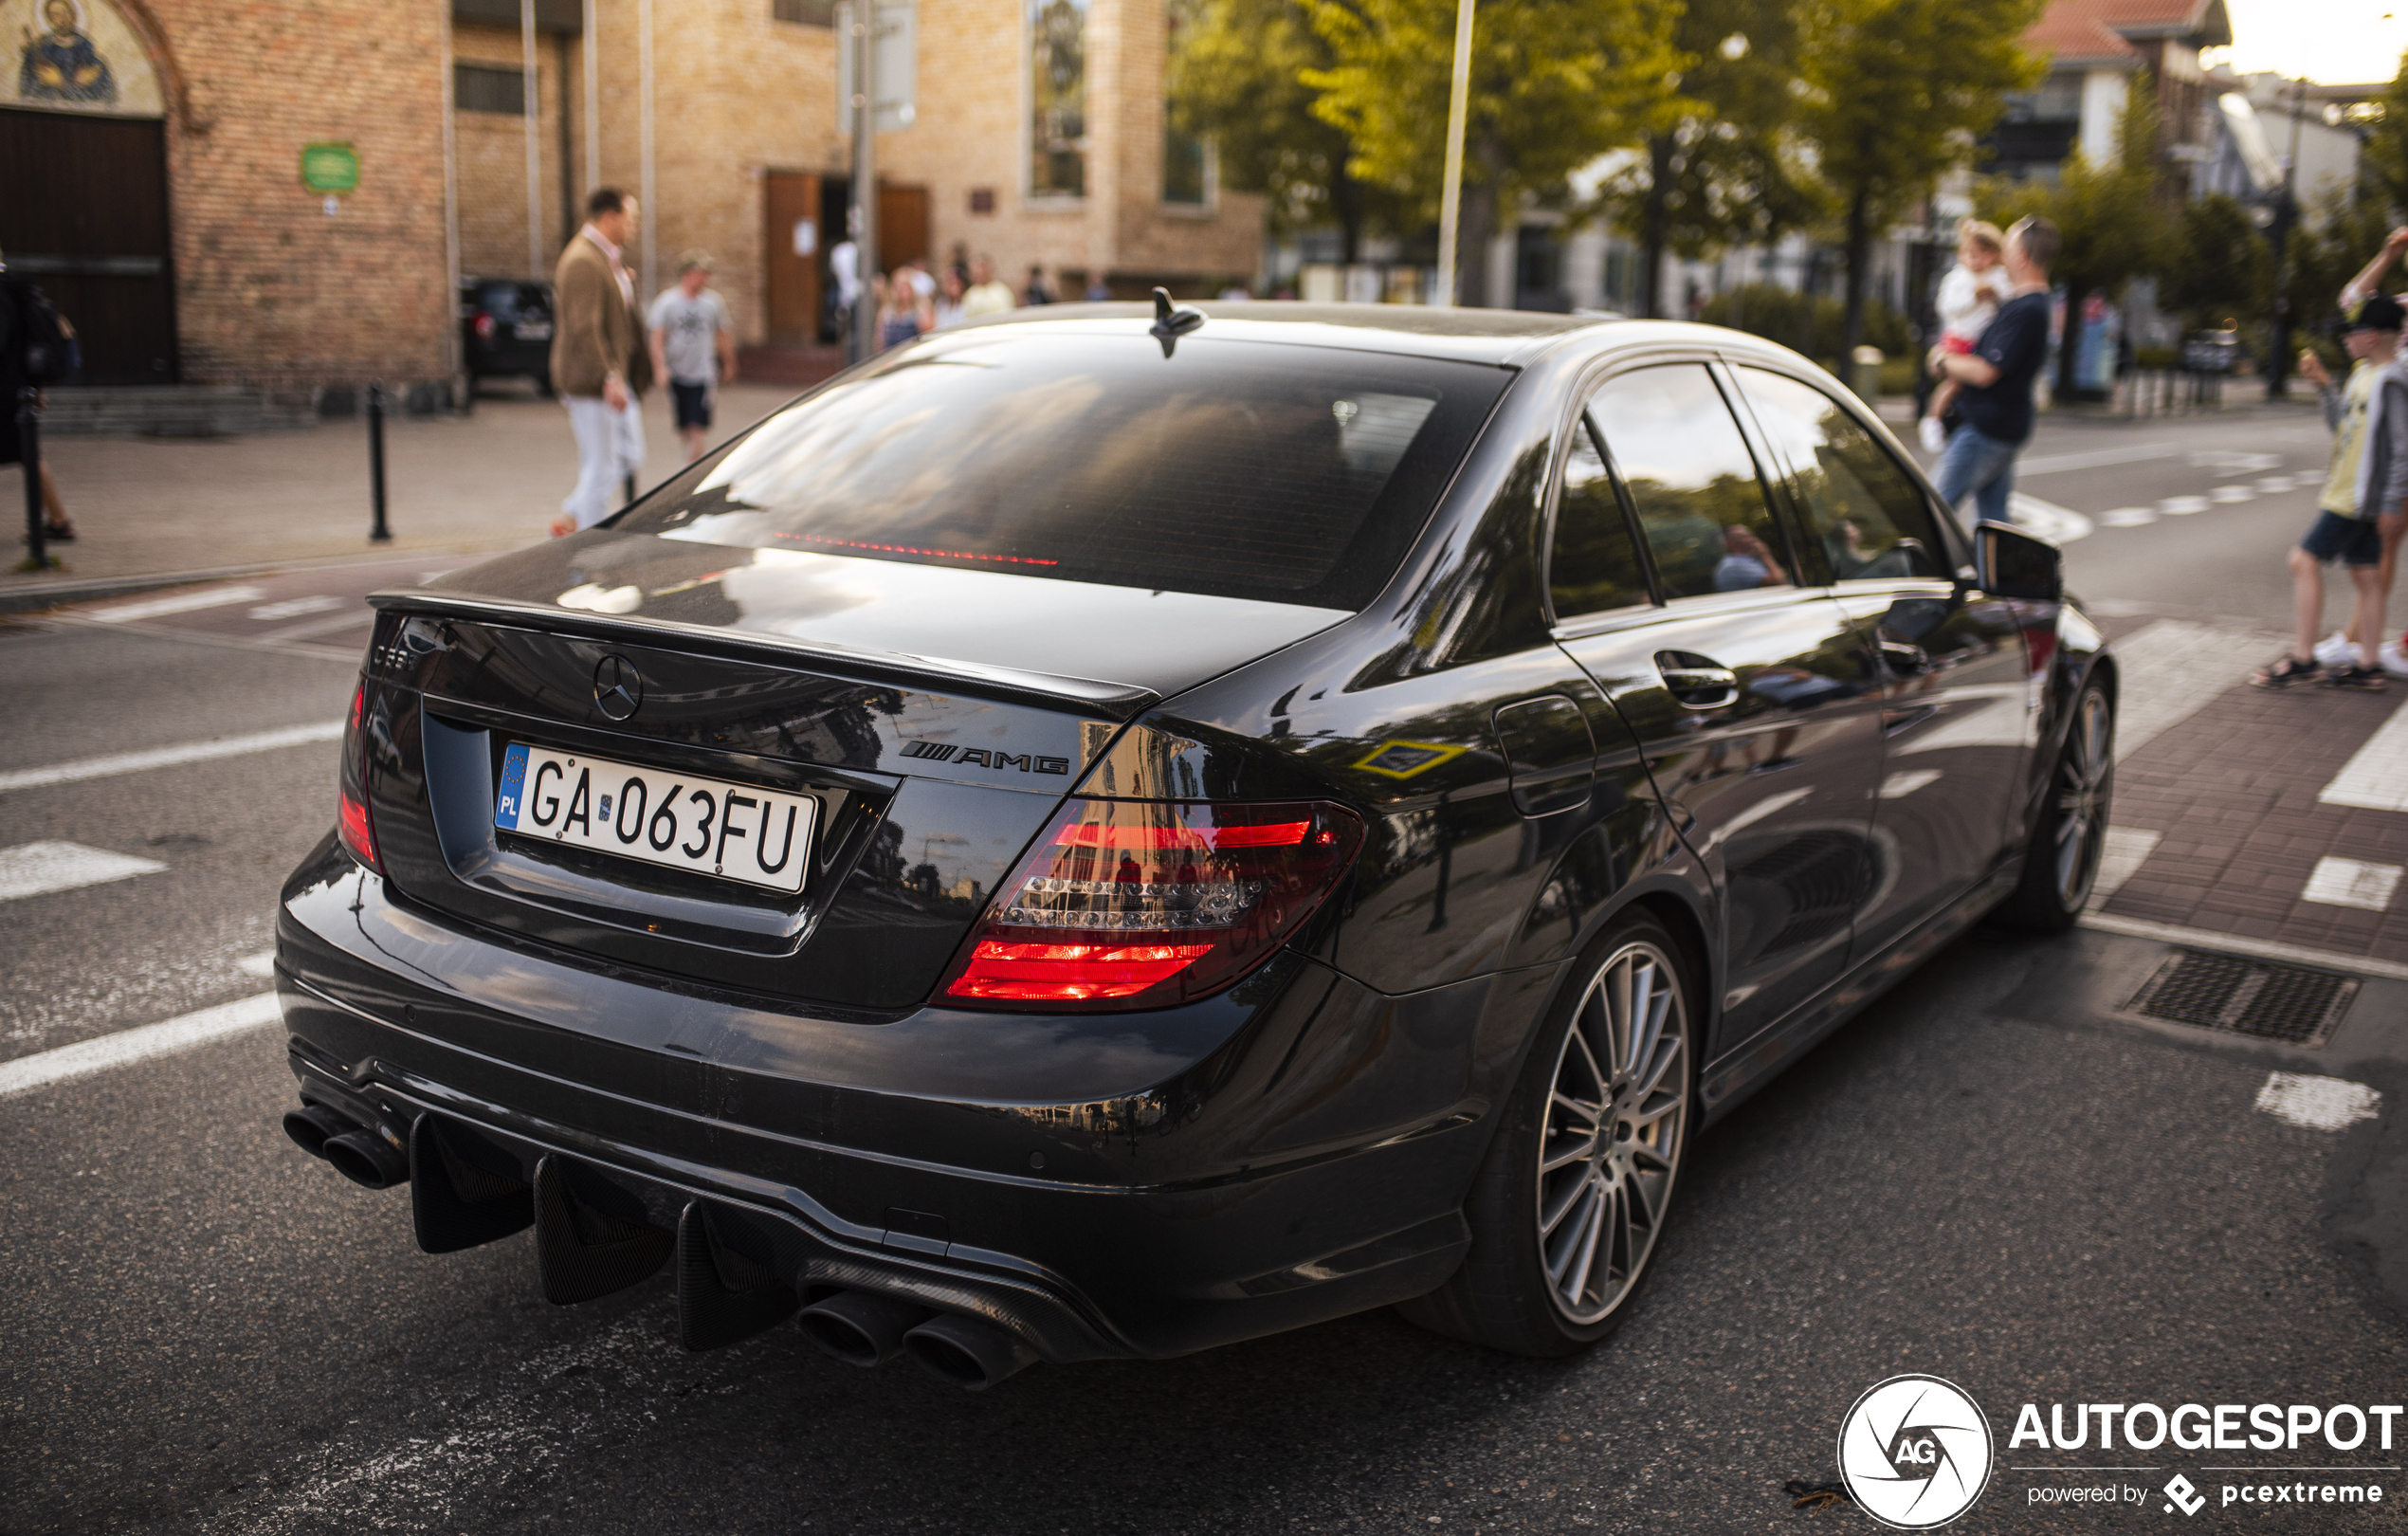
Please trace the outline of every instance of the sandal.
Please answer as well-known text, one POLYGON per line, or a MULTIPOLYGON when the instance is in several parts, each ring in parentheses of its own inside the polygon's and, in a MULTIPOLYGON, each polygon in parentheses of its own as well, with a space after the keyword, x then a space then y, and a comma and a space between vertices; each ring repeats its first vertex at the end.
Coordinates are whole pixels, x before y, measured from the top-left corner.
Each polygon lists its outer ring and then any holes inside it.
POLYGON ((2316 681, 2323 675, 2324 668, 2313 659, 2302 659, 2287 655, 2275 663, 2255 671, 2247 680, 2252 686, 2275 689, 2316 681))
POLYGON ((2342 667, 2326 668, 2319 681, 2326 686, 2369 691, 2383 691, 2388 682, 2381 670, 2354 663, 2342 667))

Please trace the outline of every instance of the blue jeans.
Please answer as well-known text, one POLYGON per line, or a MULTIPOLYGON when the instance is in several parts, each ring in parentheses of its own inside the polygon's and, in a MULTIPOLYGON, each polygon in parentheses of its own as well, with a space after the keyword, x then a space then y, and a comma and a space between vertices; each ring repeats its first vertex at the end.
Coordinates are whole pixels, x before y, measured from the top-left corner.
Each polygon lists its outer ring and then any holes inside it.
POLYGON ((1937 488, 1952 511, 1958 511, 1968 492, 1973 495, 1979 520, 2011 521, 2007 503, 2014 485, 2014 460, 2023 444, 2004 442, 1988 436, 1969 425, 1961 425, 1949 438, 1933 475, 1937 488))

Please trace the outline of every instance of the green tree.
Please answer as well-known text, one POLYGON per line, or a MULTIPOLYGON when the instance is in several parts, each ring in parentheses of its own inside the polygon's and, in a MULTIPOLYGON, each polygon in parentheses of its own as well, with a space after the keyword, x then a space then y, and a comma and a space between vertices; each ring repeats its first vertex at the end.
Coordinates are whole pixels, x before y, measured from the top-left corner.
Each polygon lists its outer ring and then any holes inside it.
POLYGON ((2360 112, 2360 127, 2366 137, 2361 161, 2363 181, 2378 200, 2381 218, 2408 219, 2408 56, 2404 54, 2393 82, 2360 112))
MULTIPOLYGON (((2335 369, 2346 369, 2346 356, 2326 332, 2326 322, 2337 317, 2341 290, 2381 247, 2394 214, 2380 187, 2369 181, 2353 195, 2341 188, 2327 188, 2303 210, 2300 220, 2289 236, 2282 265, 2273 285, 2288 302, 2297 344, 2315 347, 2335 369)), ((2384 291, 2397 293, 2408 280, 2395 267, 2382 285, 2384 291)))
POLYGON ((1315 28, 1304 0, 1195 0, 1174 9, 1166 84, 1173 131, 1211 139, 1218 151, 1221 182, 1233 190, 1267 194, 1268 220, 1275 233, 1335 223, 1341 233, 1341 261, 1353 264, 1367 228, 1396 226, 1396 198, 1356 178, 1347 168, 1355 151, 1346 132, 1314 113, 1315 92, 1302 78, 1305 71, 1329 68, 1336 61, 1329 45, 1315 28))
POLYGON ((2271 251, 2247 209, 2228 194, 2213 193, 2193 199, 2183 210, 2174 238, 2176 256, 2163 275, 2159 297, 2165 310, 2183 316, 2193 328, 2210 328, 2227 320, 2255 320, 2269 311, 2273 290, 2271 251))
MULTIPOLYGON (((1478 8, 1473 42, 1457 261, 1459 296, 1486 294, 1487 247, 1505 214, 1527 196, 1542 204, 1565 201, 1570 173, 1611 150, 1636 142, 1668 76, 1688 63, 1670 45, 1679 0, 1487 0, 1478 8)), ((1302 79, 1320 93, 1314 109, 1353 142, 1352 174, 1396 193, 1418 221, 1435 216, 1441 198, 1456 13, 1455 0, 1311 0, 1315 26, 1333 52, 1330 67, 1305 70, 1302 79)))
POLYGON ((1842 221, 1846 271, 1845 345, 1851 352, 1860 339, 1873 239, 1928 194, 1941 174, 1969 157, 1975 138, 1997 119, 2004 94, 2037 82, 2046 64, 2024 51, 2018 39, 2038 17, 2043 0, 1803 0, 1800 9, 1801 136, 1814 146, 1820 177, 1829 186, 1842 221))
MULTIPOLYGON (((2159 193, 2161 180, 2156 94, 2151 77, 2143 72, 2132 77, 2120 124, 2116 158, 2097 165, 2078 153, 2065 163, 2058 184, 2026 183, 1993 186, 1991 212, 2003 225, 2027 214, 2046 216, 2059 228, 2062 244, 2051 278, 2065 291, 2068 316, 2077 318, 2084 302, 2093 294, 2118 299, 2132 279, 2171 270, 2176 264, 2177 229, 2159 193)), ((2071 397, 2080 350, 2071 341, 2070 319, 2068 343, 2060 349, 2058 389, 2060 396, 2071 397)))
POLYGON ((1736 245, 1768 245, 1820 215, 1822 193, 1793 143, 1798 40, 1796 9, 1780 0, 1690 0, 1673 28, 1673 47, 1694 63, 1667 87, 1650 113, 1646 143, 1601 189, 1598 205, 1609 221, 1631 235, 1642 251, 1640 310, 1651 318, 1664 313, 1659 288, 1666 251, 1704 259, 1736 245))

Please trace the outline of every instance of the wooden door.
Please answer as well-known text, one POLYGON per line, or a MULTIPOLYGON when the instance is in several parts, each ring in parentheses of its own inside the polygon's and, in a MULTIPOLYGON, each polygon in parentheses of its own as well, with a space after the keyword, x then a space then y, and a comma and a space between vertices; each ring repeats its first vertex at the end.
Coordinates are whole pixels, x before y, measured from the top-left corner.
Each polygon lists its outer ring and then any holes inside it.
POLYGON ((112 118, 0 109, 0 250, 12 275, 36 282, 77 332, 84 366, 79 382, 96 385, 165 384, 176 381, 177 367, 163 122, 112 118))
POLYGON ((929 257, 929 194, 926 187, 883 184, 879 188, 878 221, 880 266, 887 271, 910 260, 929 257))
POLYGON ((822 273, 829 233, 821 225, 820 178, 813 174, 772 171, 765 177, 766 228, 764 244, 767 339, 773 343, 798 344, 817 339, 822 273))

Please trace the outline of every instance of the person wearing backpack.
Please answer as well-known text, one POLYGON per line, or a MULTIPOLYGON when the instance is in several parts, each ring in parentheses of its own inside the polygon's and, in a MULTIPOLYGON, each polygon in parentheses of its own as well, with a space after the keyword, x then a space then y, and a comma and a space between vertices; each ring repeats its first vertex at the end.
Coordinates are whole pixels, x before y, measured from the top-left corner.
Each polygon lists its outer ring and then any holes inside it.
MULTIPOLYGON (((23 464, 23 451, 17 419, 19 394, 23 389, 60 382, 71 375, 78 357, 73 331, 35 283, 7 275, 5 261, 0 261, 0 466, 23 464)), ((46 461, 38 466, 46 539, 67 542, 75 538, 74 525, 66 516, 51 467, 46 461)))

